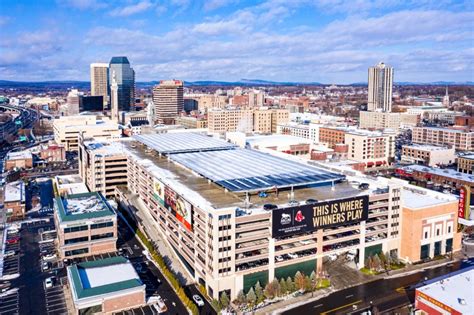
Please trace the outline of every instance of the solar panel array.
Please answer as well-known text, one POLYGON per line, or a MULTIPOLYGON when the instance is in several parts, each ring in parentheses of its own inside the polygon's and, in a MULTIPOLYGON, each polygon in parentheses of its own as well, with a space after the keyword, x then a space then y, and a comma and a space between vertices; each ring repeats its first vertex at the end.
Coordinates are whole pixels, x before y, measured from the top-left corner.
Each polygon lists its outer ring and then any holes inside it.
POLYGON ((134 139, 159 152, 159 153, 166 154, 201 151, 218 150, 225 150, 237 147, 230 143, 217 139, 196 133, 189 133, 174 133, 156 134, 138 135, 133 137, 134 139))
POLYGON ((211 180, 230 191, 237 192, 262 190, 276 187, 280 188, 305 185, 329 183, 343 179, 346 176, 339 174, 330 172, 323 170, 304 164, 262 153, 254 150, 242 149, 234 149, 236 150, 213 151, 175 154, 170 156, 172 160, 211 180))

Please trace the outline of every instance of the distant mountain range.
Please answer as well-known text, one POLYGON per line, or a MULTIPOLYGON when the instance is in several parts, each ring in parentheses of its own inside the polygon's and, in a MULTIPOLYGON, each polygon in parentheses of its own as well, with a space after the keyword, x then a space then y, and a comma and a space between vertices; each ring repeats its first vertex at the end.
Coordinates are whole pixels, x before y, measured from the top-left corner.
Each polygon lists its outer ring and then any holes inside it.
MULTIPOLYGON (((232 82, 226 81, 185 81, 185 86, 314 86, 331 85, 318 82, 281 82, 253 79, 240 79, 242 80, 232 82)), ((43 89, 66 89, 70 88, 87 89, 90 87, 90 82, 86 81, 74 81, 70 80, 62 81, 50 81, 28 82, 0 80, 0 88, 20 88, 43 89)), ((405 86, 416 85, 452 86, 455 85, 474 85, 473 81, 458 82, 448 81, 437 81, 435 82, 395 82, 395 85, 405 86)), ((147 82, 136 82, 137 86, 143 88, 150 87, 159 83, 159 81, 149 81, 147 82)), ((366 86, 368 82, 357 82, 350 84, 342 84, 348 86, 366 86)))

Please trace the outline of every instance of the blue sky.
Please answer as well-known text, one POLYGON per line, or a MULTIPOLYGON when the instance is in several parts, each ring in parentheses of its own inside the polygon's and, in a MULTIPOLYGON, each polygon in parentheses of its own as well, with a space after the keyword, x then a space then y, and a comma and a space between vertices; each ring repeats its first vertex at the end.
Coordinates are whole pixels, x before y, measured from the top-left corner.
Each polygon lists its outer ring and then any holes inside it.
POLYGON ((108 62, 112 56, 126 55, 135 69, 138 82, 171 78, 189 80, 216 80, 263 79, 267 80, 336 83, 362 82, 367 80, 367 68, 381 60, 395 67, 395 81, 474 81, 474 1, 386 0, 377 1, 357 0, 271 0, 254 1, 222 0, 197 1, 185 0, 116 0, 110 1, 88 0, 0 0, 0 79, 24 81, 43 80, 89 80, 89 63, 96 62, 108 62))

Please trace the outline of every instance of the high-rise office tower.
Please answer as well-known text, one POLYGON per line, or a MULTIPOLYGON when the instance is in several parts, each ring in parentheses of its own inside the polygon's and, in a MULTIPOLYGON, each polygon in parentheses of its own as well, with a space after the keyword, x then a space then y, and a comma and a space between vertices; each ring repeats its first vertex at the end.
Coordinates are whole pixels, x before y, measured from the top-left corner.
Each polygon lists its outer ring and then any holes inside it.
POLYGON ((111 81, 111 87, 110 91, 111 97, 111 119, 114 123, 119 121, 119 107, 118 100, 119 102, 118 89, 118 85, 116 81, 116 76, 114 71, 112 72, 111 81))
POLYGON ((373 111, 392 112, 392 96, 393 74, 393 68, 386 65, 382 62, 381 62, 375 66, 368 69, 368 111, 373 111))
POLYGON ((109 91, 108 93, 109 88, 108 75, 109 65, 106 63, 92 63, 90 66, 91 93, 91 96, 102 96, 103 98, 104 110, 107 106, 109 101, 109 91))
POLYGON ((135 71, 131 68, 127 57, 112 57, 109 66, 109 78, 111 78, 113 73, 115 73, 115 78, 117 86, 118 102, 118 110, 128 111, 135 101, 135 71))
POLYGON ((81 100, 83 93, 78 91, 77 89, 74 89, 70 90, 67 96, 66 102, 67 104, 67 115, 70 116, 79 114, 80 110, 80 106, 81 100))
POLYGON ((184 109, 183 86, 183 81, 177 80, 161 80, 159 85, 154 86, 153 91, 153 101, 155 108, 155 118, 157 122, 165 124, 174 124, 176 118, 184 109))

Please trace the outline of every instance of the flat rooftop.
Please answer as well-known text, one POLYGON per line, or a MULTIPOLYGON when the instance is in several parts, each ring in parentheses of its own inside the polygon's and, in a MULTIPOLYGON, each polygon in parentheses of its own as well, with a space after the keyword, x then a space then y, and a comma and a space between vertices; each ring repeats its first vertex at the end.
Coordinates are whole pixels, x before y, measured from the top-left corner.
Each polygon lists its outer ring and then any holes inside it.
POLYGON ((103 157, 121 155, 125 154, 124 147, 122 143, 120 142, 108 142, 93 140, 86 140, 88 141, 84 141, 84 145, 88 151, 93 152, 95 156, 105 156, 103 157))
POLYGON ((255 191, 276 188, 283 188, 323 184, 327 184, 344 179, 344 175, 326 171, 309 165, 285 159, 267 154, 256 150, 242 149, 232 149, 234 150, 200 152, 176 154, 172 155, 171 159, 223 187, 231 191, 238 192, 255 191))
POLYGON ((429 207, 457 201, 457 198, 453 195, 447 194, 443 194, 438 192, 420 188, 415 186, 410 187, 404 186, 402 191, 403 197, 403 205, 413 210, 429 207))
POLYGON ((408 165, 410 166, 402 167, 401 169, 409 172, 411 171, 415 171, 429 173, 450 178, 452 179, 461 180, 472 183, 474 184, 474 175, 459 172, 455 170, 451 169, 444 169, 429 167, 421 165, 408 165))
POLYGON ((455 310, 462 314, 474 314, 474 287, 473 283, 474 279, 474 267, 470 267, 430 280, 427 285, 417 288, 417 291, 421 292, 455 310))
MULTIPOLYGON (((125 144, 130 154, 134 157, 135 161, 139 164, 151 174, 163 183, 172 187, 179 195, 183 195, 195 205, 205 210, 231 208, 247 208, 253 210, 261 210, 264 204, 270 203, 280 206, 289 206, 291 192, 290 188, 279 189, 278 194, 269 192, 266 198, 260 198, 257 192, 250 192, 248 202, 246 202, 246 193, 240 192, 227 191, 221 186, 179 163, 173 161, 171 156, 167 157, 161 156, 156 152, 148 150, 145 146, 137 142, 127 142, 125 144)), ((333 188, 330 183, 322 185, 295 187, 293 193, 293 199, 303 203, 308 199, 325 200, 338 199, 342 196, 347 197, 362 195, 367 195, 371 191, 362 191, 358 189, 358 183, 352 183, 345 181, 336 183, 333 188)), ((378 188, 383 185, 377 182, 378 188)), ((323 168, 313 167, 318 170, 323 168)))
POLYGON ((32 159, 32 154, 30 151, 26 150, 22 151, 16 152, 9 152, 7 155, 6 160, 13 160, 28 159, 32 159))
POLYGON ((102 195, 97 192, 86 193, 69 195, 66 197, 56 197, 57 211, 62 222, 64 222, 96 218, 115 215, 115 213, 102 195))
POLYGON ((67 191, 67 194, 78 194, 90 192, 89 191, 87 187, 82 181, 81 177, 78 175, 59 175, 55 177, 56 184, 57 182, 57 187, 59 191, 67 191))
POLYGON ((187 152, 225 150, 236 147, 235 145, 215 138, 196 133, 167 133, 163 134, 157 134, 139 135, 132 137, 136 140, 142 143, 161 154, 170 154, 187 152))
POLYGON ((73 265, 68 268, 68 277, 73 289, 73 295, 75 300, 79 299, 108 294, 144 286, 130 261, 122 256, 115 257, 92 261, 85 262, 73 265))
POLYGON ((4 202, 9 202, 24 201, 25 199, 25 187, 23 181, 17 181, 9 183, 8 182, 5 186, 4 195, 4 202))
POLYGON ((420 144, 413 144, 409 145, 404 145, 401 147, 405 148, 421 150, 428 151, 441 151, 450 150, 450 148, 446 146, 440 146, 420 144))

